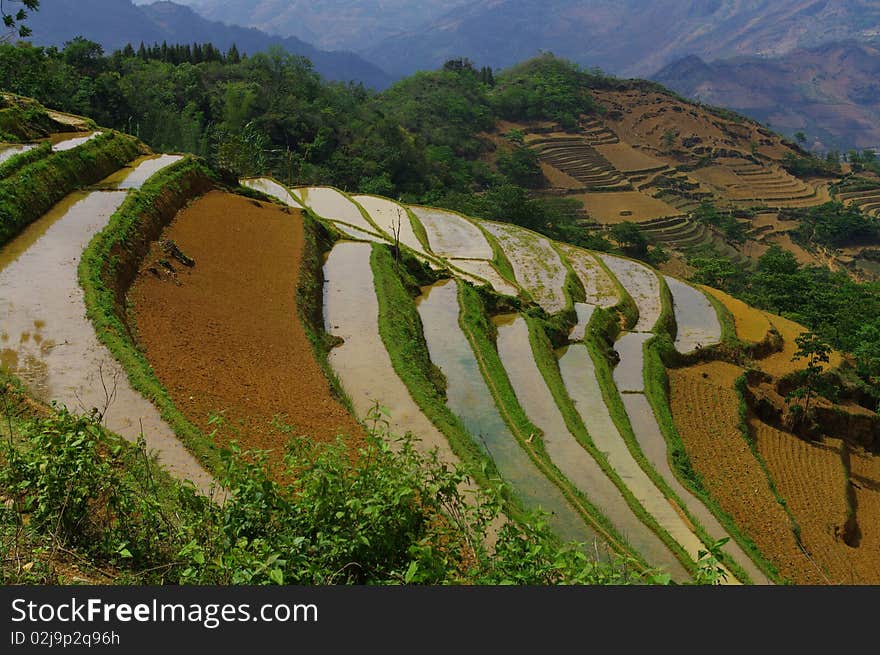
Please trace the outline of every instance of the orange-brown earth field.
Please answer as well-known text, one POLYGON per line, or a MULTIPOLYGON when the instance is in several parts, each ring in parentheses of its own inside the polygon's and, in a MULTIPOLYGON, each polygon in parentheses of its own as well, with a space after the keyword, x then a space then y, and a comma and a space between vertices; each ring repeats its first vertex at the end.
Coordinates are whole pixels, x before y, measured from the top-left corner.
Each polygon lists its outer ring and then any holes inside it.
POLYGON ((281 454, 290 435, 307 435, 314 440, 327 441, 339 434, 350 435, 352 445, 362 438, 362 428, 332 395, 330 386, 316 360, 297 311, 296 294, 304 243, 300 212, 214 190, 180 211, 160 238, 172 240, 196 263, 192 269, 174 262, 176 275, 156 274, 149 269, 163 270, 158 261, 167 257, 155 243, 128 295, 137 338, 156 374, 181 412, 206 432, 219 426, 209 422, 209 416, 222 414, 225 419, 219 432, 220 441, 237 440, 243 449, 272 449, 271 461, 281 454))

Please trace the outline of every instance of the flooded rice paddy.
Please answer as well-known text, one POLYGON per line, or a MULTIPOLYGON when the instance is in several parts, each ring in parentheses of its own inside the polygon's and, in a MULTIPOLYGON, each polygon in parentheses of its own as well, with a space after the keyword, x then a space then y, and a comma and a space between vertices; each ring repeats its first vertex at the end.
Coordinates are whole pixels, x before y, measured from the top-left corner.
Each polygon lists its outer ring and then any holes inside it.
POLYGON ((427 234, 430 250, 437 255, 448 258, 462 258, 492 260, 494 253, 490 244, 478 227, 463 217, 448 211, 418 206, 410 206, 411 210, 422 224, 427 234))
POLYGON ((600 253, 599 255, 624 288, 634 300, 639 312, 639 319, 631 331, 638 332, 647 332, 653 329, 660 316, 662 309, 659 278, 651 269, 644 265, 621 257, 600 253))
POLYGON ((664 276, 673 299, 673 306, 677 327, 675 347, 680 353, 688 353, 698 348, 718 343, 721 339, 721 326, 715 309, 703 293, 690 285, 670 276, 664 276))

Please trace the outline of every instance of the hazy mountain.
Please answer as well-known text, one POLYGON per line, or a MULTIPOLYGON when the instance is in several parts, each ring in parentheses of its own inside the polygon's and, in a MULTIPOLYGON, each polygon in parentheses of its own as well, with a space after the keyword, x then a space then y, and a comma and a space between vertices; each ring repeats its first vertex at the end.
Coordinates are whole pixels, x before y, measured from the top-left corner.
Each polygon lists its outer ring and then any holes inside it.
POLYGON ((389 85, 391 80, 387 74, 355 53, 339 51, 323 51, 294 37, 281 37, 250 28, 230 26, 203 18, 190 8, 170 2, 158 2, 148 5, 135 5, 129 0, 42 0, 39 11, 33 13, 29 20, 33 33, 29 40, 38 45, 61 45, 65 42, 80 35, 102 44, 109 51, 131 43, 136 47, 141 41, 149 43, 166 41, 172 43, 210 42, 224 51, 234 43, 241 52, 254 53, 265 50, 272 45, 279 45, 289 52, 308 57, 321 75, 330 80, 358 80, 371 87, 380 89, 389 85))
POLYGON ((421 68, 435 68, 450 56, 468 56, 479 64, 502 68, 534 55, 543 50, 623 76, 645 76, 686 55, 695 54, 707 60, 740 55, 777 55, 827 42, 851 39, 868 42, 880 39, 880 3, 874 0, 547 0, 539 3, 532 0, 479 0, 457 8, 422 27, 388 39, 360 52, 368 59, 395 75, 407 74, 421 68))
POLYGON ((862 44, 847 42, 797 50, 777 58, 737 58, 707 63, 694 55, 671 64, 651 77, 687 97, 730 108, 770 125, 776 130, 791 135, 801 130, 808 138, 806 146, 818 149, 848 149, 880 146, 880 49, 862 44))
MULTIPOLYGON (((297 37, 322 48, 354 50, 366 49, 395 34, 414 29, 460 5, 465 4, 466 0, 348 0, 325 0, 318 2, 307 0, 179 0, 181 4, 190 5, 207 18, 231 24, 254 27, 270 33, 297 37)), ((136 0, 137 5, 153 0, 136 0)))

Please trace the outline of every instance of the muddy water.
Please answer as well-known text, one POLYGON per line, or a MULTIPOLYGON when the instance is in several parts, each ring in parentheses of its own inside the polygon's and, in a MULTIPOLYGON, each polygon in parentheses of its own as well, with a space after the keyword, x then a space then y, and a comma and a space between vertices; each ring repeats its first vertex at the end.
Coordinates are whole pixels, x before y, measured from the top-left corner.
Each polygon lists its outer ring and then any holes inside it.
POLYGON ((342 241, 336 244, 328 256, 324 266, 325 285, 324 289, 325 331, 344 339, 344 343, 331 351, 328 359, 350 399, 359 418, 364 419, 376 400, 391 413, 391 430, 396 434, 403 434, 408 431, 420 439, 420 449, 425 451, 438 447, 441 459, 451 464, 459 462, 445 437, 423 414, 394 370, 378 330, 378 306, 370 263, 371 244, 342 241))
POLYGON ((101 181, 97 186, 110 189, 139 189, 154 174, 166 167, 182 159, 181 155, 160 154, 162 155, 150 155, 139 158, 127 166, 101 181))
POLYGON ((673 298, 673 306, 677 327, 675 346, 680 353, 688 353, 699 347, 718 343, 721 339, 721 326, 715 309, 703 293, 691 286, 675 278, 668 276, 664 276, 673 298))
POLYGON ((660 293, 660 284, 656 274, 648 267, 630 260, 605 254, 598 254, 621 284, 632 297, 639 311, 639 317, 636 325, 631 329, 635 332, 647 332, 652 330, 660 316, 662 308, 660 293))
POLYGON ((576 324, 570 332, 569 339, 573 341, 581 341, 585 338, 588 325, 596 308, 595 305, 583 303, 575 303, 574 308, 578 319, 576 324))
POLYGON ((96 338, 92 324, 86 317, 83 294, 78 284, 77 267, 81 253, 95 234, 105 226, 110 216, 126 198, 125 191, 72 193, 0 251, 0 306, 3 366, 21 378, 36 396, 45 401, 57 400, 73 411, 85 413, 96 407, 103 412, 105 425, 111 430, 133 441, 143 429, 148 448, 157 451, 161 461, 175 477, 191 480, 206 493, 213 480, 175 437, 154 406, 130 386, 126 375, 110 353, 96 338))
MULTIPOLYGON (((575 344, 560 351, 560 370, 567 389, 597 449, 605 454, 608 462, 643 507, 693 559, 697 559, 697 551, 705 547, 634 459, 611 417, 603 398, 593 362, 585 345, 575 344)), ((680 575, 684 570, 679 563, 677 570, 680 575)))
POLYGON ((85 134, 81 132, 74 132, 72 133, 58 133, 50 136, 49 141, 52 145, 52 150, 58 152, 70 150, 98 136, 102 132, 94 132, 85 134))
MULTIPOLYGON (((715 540, 730 536, 717 520, 700 500, 692 494, 680 483, 671 470, 667 453, 667 446, 648 400, 643 394, 623 394, 623 401, 637 440, 642 451, 651 465, 664 479, 686 506, 688 510, 715 540)), ((730 555, 744 568, 756 584, 769 584, 769 580, 754 564, 741 548, 731 539, 723 549, 730 555)), ((735 581, 734 577, 728 571, 728 582, 735 581)))
POLYGON ((418 253, 425 254, 425 249, 414 231, 406 210, 400 205, 388 199, 366 195, 356 195, 351 198, 362 206, 369 214, 374 223, 393 239, 395 226, 399 226, 399 239, 401 243, 418 253))
POLYGON ((328 187, 301 187, 296 190, 304 205, 312 209, 317 215, 329 220, 343 222, 369 232, 376 233, 378 228, 364 218, 357 205, 339 191, 328 187))
POLYGON ((514 225, 485 221, 484 227, 497 238, 505 255, 512 265, 518 283, 529 292, 534 300, 549 313, 554 313, 566 308, 566 298, 563 292, 567 271, 558 254, 547 239, 514 225))
POLYGON ((22 144, 20 145, 4 145, 0 146, 0 165, 18 154, 25 152, 34 148, 37 144, 22 144))
POLYGON ((611 307, 619 303, 618 292, 613 282, 589 252, 557 241, 557 246, 569 263, 585 289, 586 295, 585 302, 602 307, 611 307))
POLYGON ((613 371, 614 381, 619 391, 623 394, 629 392, 644 392, 644 343, 655 336, 650 333, 624 333, 618 340, 614 346, 620 357, 619 362, 613 371))
POLYGON ((498 328, 498 351, 520 404, 532 422, 544 433, 543 442, 549 457, 572 484, 587 496, 592 503, 611 521, 617 531, 653 566, 662 566, 677 578, 686 579, 687 573, 671 552, 650 529, 637 518, 614 483, 607 477, 593 458, 571 434, 532 356, 527 324, 523 318, 515 315, 495 321, 498 328))
POLYGON ((301 204, 293 191, 289 190, 280 184, 268 178, 252 178, 240 180, 242 185, 264 193, 277 198, 290 207, 301 208, 301 204))
POLYGON ((499 273, 491 262, 484 260, 473 260, 451 259, 448 261, 456 267, 488 282, 496 292, 516 297, 519 293, 519 289, 503 277, 499 273))
POLYGON ((447 403, 452 412, 458 416, 474 440, 494 461, 502 477, 527 507, 535 508, 540 507, 551 514, 549 522, 554 531, 566 540, 573 540, 589 544, 602 543, 595 534, 566 500, 559 489, 544 476, 521 447, 505 423, 483 378, 469 342, 458 323, 459 308, 456 283, 448 280, 427 288, 418 305, 431 360, 444 372, 448 380, 447 403))
POLYGON ((444 210, 415 206, 410 207, 423 226, 427 234, 430 250, 440 256, 450 258, 462 258, 491 260, 495 256, 492 248, 481 231, 473 223, 458 215, 444 210))

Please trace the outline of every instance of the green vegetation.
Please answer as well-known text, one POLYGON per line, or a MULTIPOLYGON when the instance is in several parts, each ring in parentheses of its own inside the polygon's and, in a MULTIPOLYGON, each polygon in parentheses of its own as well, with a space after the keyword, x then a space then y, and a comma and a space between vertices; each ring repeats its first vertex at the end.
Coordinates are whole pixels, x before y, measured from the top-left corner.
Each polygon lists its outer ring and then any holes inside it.
POLYGON ((9 556, 0 563, 0 582, 7 584, 69 583, 72 575, 104 583, 139 584, 622 584, 665 581, 660 576, 646 578, 625 559, 606 564, 592 562, 577 544, 557 544, 541 517, 530 515, 523 523, 504 522, 492 551, 487 547, 489 526, 498 518, 499 499, 493 490, 480 495, 477 503, 467 502, 459 489, 465 475, 415 451, 410 440, 385 433, 377 413, 366 445, 351 459, 341 444, 314 445, 306 439, 291 440, 287 451, 285 483, 271 477, 263 453, 223 450, 221 485, 229 492, 222 505, 196 494, 192 488, 169 479, 146 453, 143 444, 132 445, 106 432, 89 417, 75 417, 64 411, 33 415, 18 389, 3 384, 6 435, 0 446, 0 490, 5 500, 0 516, 0 542, 9 556))
POLYGON ((799 223, 795 235, 802 243, 840 248, 849 245, 862 245, 880 240, 880 219, 862 213, 856 206, 844 206, 841 202, 830 202, 819 206, 801 210, 789 210, 788 214, 799 223))
POLYGON ((513 67, 499 74, 492 95, 492 102, 501 117, 510 120, 548 120, 557 122, 567 129, 575 127, 581 114, 595 113, 599 107, 586 88, 598 77, 593 73, 585 71, 575 64, 545 54, 513 67))
POLYGON ((167 391, 154 375, 150 363, 134 342, 127 321, 124 293, 136 276, 138 264, 162 229, 192 197, 210 188, 212 183, 210 171, 194 158, 186 158, 151 177, 141 189, 131 191, 119 209, 111 217, 107 226, 93 238, 81 257, 78 271, 88 316, 94 325, 97 336, 123 366, 133 387, 156 405, 162 416, 193 454, 212 472, 220 469, 219 453, 214 443, 208 438, 177 409, 167 391))
POLYGON ((95 183, 122 167, 142 152, 142 146, 132 137, 115 132, 107 132, 76 148, 48 155, 19 168, 10 175, 0 179, 0 245, 7 242, 29 224, 44 214, 56 203, 77 188, 95 183))
POLYGON ((10 94, 0 95, 0 141, 9 142, 16 142, 32 140, 47 136, 51 131, 56 131, 59 126, 49 116, 45 108, 31 98, 20 97, 10 94))
POLYGON ((739 213, 732 211, 719 211, 710 201, 703 201, 693 212, 694 219, 705 224, 713 226, 719 229, 725 236, 728 241, 737 244, 743 244, 746 240, 746 226, 738 220, 739 213))
POLYGON ((11 157, 0 165, 0 179, 8 177, 23 168, 51 154, 52 151, 50 143, 43 143, 35 147, 15 155, 11 157))

